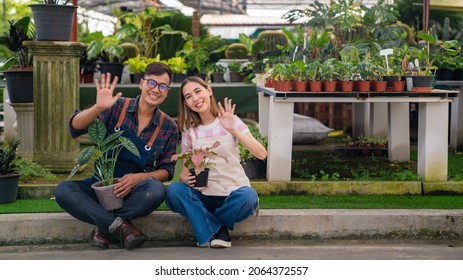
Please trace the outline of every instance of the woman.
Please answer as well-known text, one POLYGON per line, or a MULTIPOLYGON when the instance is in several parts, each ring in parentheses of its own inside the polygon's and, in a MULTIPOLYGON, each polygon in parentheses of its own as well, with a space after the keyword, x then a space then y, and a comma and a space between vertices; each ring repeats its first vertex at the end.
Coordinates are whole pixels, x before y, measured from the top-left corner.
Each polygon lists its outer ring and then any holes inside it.
POLYGON ((233 230, 235 223, 242 221, 254 213, 258 205, 258 196, 255 190, 250 187, 250 183, 240 163, 238 145, 239 140, 253 155, 260 159, 265 159, 267 155, 266 148, 252 136, 248 128, 234 113, 236 105, 232 105, 231 99, 225 98, 223 105, 216 102, 210 86, 203 80, 197 77, 188 77, 182 82, 180 90, 179 128, 182 133, 182 139, 181 148, 183 152, 197 148, 211 147, 217 140, 221 143, 214 151, 225 158, 217 157, 215 161, 216 165, 210 168, 208 187, 195 189, 195 178, 183 164, 179 182, 172 183, 169 187, 167 193, 167 204, 170 209, 188 218, 192 226, 198 246, 203 247, 225 248, 231 246, 231 240, 228 230, 233 230))

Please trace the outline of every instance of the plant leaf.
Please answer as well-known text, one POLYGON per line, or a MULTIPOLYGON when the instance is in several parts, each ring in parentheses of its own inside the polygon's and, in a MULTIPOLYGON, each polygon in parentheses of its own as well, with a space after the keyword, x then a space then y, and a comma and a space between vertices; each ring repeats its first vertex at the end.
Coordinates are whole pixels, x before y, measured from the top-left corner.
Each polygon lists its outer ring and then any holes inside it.
POLYGON ((97 119, 89 126, 88 133, 93 142, 95 143, 99 146, 101 146, 105 138, 107 131, 107 130, 104 124, 100 119, 97 119))
POLYGON ((88 147, 87 147, 83 150, 82 150, 77 159, 77 164, 80 165, 80 166, 85 164, 91 159, 95 152, 95 148, 94 146, 90 146, 88 147))
POLYGON ((112 141, 120 137, 123 133, 123 132, 121 129, 120 131, 110 134, 105 138, 101 145, 101 146, 105 146, 106 145, 112 141))
POLYGON ((139 158, 140 158, 140 155, 138 149, 134 143, 129 139, 125 137, 120 137, 119 140, 120 142, 126 149, 139 158))

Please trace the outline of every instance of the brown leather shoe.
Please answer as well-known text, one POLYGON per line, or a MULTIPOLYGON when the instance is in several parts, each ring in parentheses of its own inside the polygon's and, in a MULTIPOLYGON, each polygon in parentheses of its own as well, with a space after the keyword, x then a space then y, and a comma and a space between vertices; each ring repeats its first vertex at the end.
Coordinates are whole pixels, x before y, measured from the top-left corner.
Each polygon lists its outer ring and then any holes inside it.
POLYGON ((98 247, 102 249, 108 249, 109 245, 109 241, 108 237, 103 234, 97 227, 95 227, 90 236, 90 243, 94 246, 98 247))
POLYGON ((129 221, 124 221, 116 230, 115 232, 121 239, 124 243, 125 248, 129 250, 134 248, 138 248, 141 247, 146 240, 146 236, 129 221))

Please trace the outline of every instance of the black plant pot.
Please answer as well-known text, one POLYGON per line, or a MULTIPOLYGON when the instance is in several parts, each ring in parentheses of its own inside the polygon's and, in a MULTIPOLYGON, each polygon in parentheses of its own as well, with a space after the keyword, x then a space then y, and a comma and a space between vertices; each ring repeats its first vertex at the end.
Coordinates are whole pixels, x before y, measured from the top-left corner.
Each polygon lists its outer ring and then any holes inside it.
POLYGON ((4 77, 5 75, 9 98, 11 103, 28 103, 33 102, 33 70, 26 70, 24 71, 7 71, 3 72, 4 77))
POLYGON ((446 81, 453 80, 454 72, 454 70, 443 68, 437 70, 437 80, 446 81))
POLYGON ((432 76, 412 76, 413 82, 413 88, 432 88, 432 76))
POLYGON ((139 84, 141 79, 143 79, 144 75, 143 73, 131 73, 130 76, 130 80, 132 84, 139 84))
POLYGON ((111 73, 111 81, 110 81, 111 83, 116 75, 119 78, 118 81, 119 84, 121 81, 122 74, 123 72, 124 64, 120 63, 112 63, 106 62, 104 63, 100 63, 100 69, 99 67, 101 74, 111 73))
POLYGON ((265 161, 257 159, 252 159, 243 164, 242 165, 246 175, 249 179, 260 179, 265 178, 266 174, 266 166, 267 166, 265 161))
POLYGON ((195 174, 195 170, 193 169, 189 169, 190 173, 195 176, 196 176, 196 180, 194 188, 195 187, 206 187, 208 183, 208 178, 210 169, 208 168, 205 169, 197 175, 195 174))
POLYGON ((217 83, 223 83, 224 81, 223 74, 225 73, 212 73, 211 76, 212 82, 217 83))
MULTIPOLYGON (((383 81, 387 81, 387 89, 392 89, 393 85, 393 81, 397 81, 398 80, 397 78, 399 77, 395 76, 383 76, 383 81)), ((392 90, 387 90, 390 91, 392 90)))
POLYGON ((3 204, 15 202, 17 198, 18 190, 19 185, 20 173, 10 173, 12 174, 0 175, 0 204, 3 204))
POLYGON ((173 82, 176 83, 182 83, 184 79, 188 77, 186 74, 174 74, 173 78, 173 82))
POLYGON ((31 8, 34 20, 36 33, 36 39, 39 41, 69 41, 71 36, 74 13, 78 7, 69 5, 41 4, 32 4, 28 6, 31 8))

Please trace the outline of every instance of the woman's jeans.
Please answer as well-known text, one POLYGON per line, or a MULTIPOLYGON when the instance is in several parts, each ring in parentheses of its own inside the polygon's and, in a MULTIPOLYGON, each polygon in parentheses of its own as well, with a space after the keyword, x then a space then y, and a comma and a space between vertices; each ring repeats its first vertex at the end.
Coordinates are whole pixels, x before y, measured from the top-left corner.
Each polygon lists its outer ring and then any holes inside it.
POLYGON ((118 217, 124 220, 130 221, 136 218, 145 216, 149 214, 159 207, 161 203, 165 200, 166 194, 166 189, 164 185, 161 181, 152 178, 141 182, 133 188, 131 192, 124 198, 124 202, 121 208, 109 212, 100 205, 96 196, 95 191, 91 188, 91 184, 84 181, 65 181, 58 184, 54 192, 55 199, 59 205, 71 215, 77 219, 97 226, 103 234, 109 234, 109 228, 118 217))
POLYGON ((253 188, 246 186, 240 188, 232 192, 227 197, 211 196, 207 196, 181 182, 175 182, 168 187, 166 205, 174 212, 178 212, 183 216, 187 217, 191 224, 198 244, 203 244, 209 241, 223 224, 229 229, 233 231, 235 222, 241 222, 254 213, 258 205, 258 197, 257 193, 253 188))

